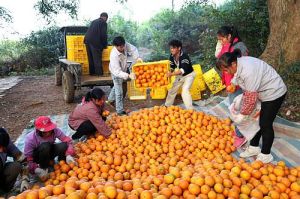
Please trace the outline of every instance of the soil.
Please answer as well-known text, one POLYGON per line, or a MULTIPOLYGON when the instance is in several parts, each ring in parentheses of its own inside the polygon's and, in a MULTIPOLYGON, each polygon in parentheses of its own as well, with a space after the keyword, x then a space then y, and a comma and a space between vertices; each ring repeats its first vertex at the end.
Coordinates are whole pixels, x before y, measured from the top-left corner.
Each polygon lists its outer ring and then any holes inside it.
MULTIPOLYGON (((22 77, 22 80, 15 86, 3 92, 5 95, 0 100, 0 126, 7 128, 12 139, 15 140, 22 132, 30 122, 33 119, 40 115, 51 115, 66 114, 70 113, 81 100, 81 99, 89 89, 85 87, 78 91, 76 91, 76 96, 74 102, 69 104, 64 102, 62 94, 62 87, 54 85, 54 76, 32 76, 28 77, 22 77)), ((126 96, 124 106, 131 111, 163 104, 165 100, 151 100, 149 96, 146 100, 140 100, 130 101, 126 96)), ((300 119, 294 113, 299 113, 300 111, 298 106, 292 107, 289 102, 285 102, 281 110, 280 115, 292 121, 300 122, 300 119), (287 115, 289 109, 293 114, 287 115)), ((178 97, 174 104, 181 104, 181 97, 178 97)), ((103 87, 108 96, 110 88, 108 87, 103 87)), ((114 108, 108 105, 108 109, 112 112, 114 112, 114 108)))

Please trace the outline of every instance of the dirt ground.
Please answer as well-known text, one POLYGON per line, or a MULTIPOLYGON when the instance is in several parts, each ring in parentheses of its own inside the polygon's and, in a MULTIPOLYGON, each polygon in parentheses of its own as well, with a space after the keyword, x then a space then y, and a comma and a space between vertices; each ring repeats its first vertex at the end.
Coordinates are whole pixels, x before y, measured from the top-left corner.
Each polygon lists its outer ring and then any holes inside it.
MULTIPOLYGON (((35 118, 40 115, 49 115, 68 114, 74 109, 77 103, 80 103, 82 97, 89 89, 85 87, 78 91, 76 91, 76 95, 74 103, 69 104, 64 102, 62 95, 62 88, 54 85, 54 76, 32 76, 28 77, 22 77, 22 80, 15 86, 3 92, 6 95, 0 99, 0 125, 8 129, 13 140, 15 140, 22 132, 30 122, 30 120, 35 118)), ((132 101, 125 97, 125 108, 131 110, 131 111, 163 104, 165 100, 152 100, 148 97, 146 100, 132 101)), ((286 113, 290 110, 294 113, 299 113, 299 107, 292 107, 286 101, 281 109, 280 115, 293 121, 299 122, 298 118, 293 116, 293 113, 288 117, 286 113)), ((103 87, 108 96, 110 88, 108 87, 103 87)), ((175 104, 181 103, 181 98, 179 97, 175 102, 175 104)), ((113 106, 107 108, 112 112, 114 112, 113 106)))
MULTIPOLYGON (((7 128, 12 139, 15 140, 22 132, 30 122, 30 120, 35 118, 40 115, 49 115, 68 114, 74 109, 77 103, 80 103, 82 97, 89 89, 85 87, 78 91, 76 91, 76 95, 74 103, 69 104, 64 102, 62 92, 62 87, 54 85, 54 76, 32 76, 30 77, 22 77, 23 80, 13 87, 8 90, 4 91, 5 96, 0 99, 0 126, 7 128)), ((136 101, 131 101, 126 98, 125 101, 125 108, 131 110, 131 111, 147 107, 151 107, 155 105, 160 105, 165 101, 161 100, 151 100, 151 99, 136 101)), ((110 89, 110 87, 103 87, 108 96, 110 89)), ((114 112, 113 106, 107 108, 112 112, 114 112)))

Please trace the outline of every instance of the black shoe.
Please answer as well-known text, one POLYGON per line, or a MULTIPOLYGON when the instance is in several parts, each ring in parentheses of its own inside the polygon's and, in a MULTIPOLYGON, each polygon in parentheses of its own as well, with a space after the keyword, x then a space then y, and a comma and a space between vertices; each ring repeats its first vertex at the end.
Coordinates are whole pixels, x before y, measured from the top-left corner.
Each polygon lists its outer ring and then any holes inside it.
POLYGON ((121 112, 116 114, 119 116, 127 115, 128 114, 124 111, 121 112))

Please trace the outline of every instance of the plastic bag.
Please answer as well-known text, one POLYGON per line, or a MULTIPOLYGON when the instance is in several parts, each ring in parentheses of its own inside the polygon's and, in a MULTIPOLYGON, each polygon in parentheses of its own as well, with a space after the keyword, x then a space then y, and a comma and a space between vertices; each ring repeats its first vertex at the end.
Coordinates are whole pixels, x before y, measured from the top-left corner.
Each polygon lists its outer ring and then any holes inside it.
POLYGON ((259 114, 261 107, 261 103, 259 100, 256 104, 255 108, 250 115, 243 115, 239 113, 241 106, 242 98, 243 94, 239 94, 234 100, 233 103, 229 106, 230 116, 230 117, 239 130, 248 141, 250 141, 260 129, 259 122, 259 114))

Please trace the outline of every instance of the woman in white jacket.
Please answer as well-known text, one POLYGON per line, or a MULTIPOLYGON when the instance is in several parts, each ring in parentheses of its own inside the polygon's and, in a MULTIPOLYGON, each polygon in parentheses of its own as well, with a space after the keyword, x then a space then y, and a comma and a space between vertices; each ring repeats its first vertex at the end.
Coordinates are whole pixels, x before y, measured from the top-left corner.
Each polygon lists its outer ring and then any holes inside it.
POLYGON ((259 123, 260 129, 250 142, 250 146, 239 155, 244 158, 257 155, 257 159, 265 163, 269 163, 274 159, 270 152, 274 139, 273 123, 278 112, 285 98, 287 90, 286 86, 281 78, 272 66, 269 65, 265 62, 257 58, 246 56, 241 57, 241 52, 237 49, 230 53, 223 54, 218 60, 217 65, 220 69, 229 73, 234 74, 234 78, 231 81, 233 85, 237 85, 241 87, 243 91, 243 101, 240 113, 244 115, 248 115, 252 112, 256 105, 257 100, 261 101, 261 109, 259 123), (259 141, 262 136, 262 150, 259 146, 259 141))

